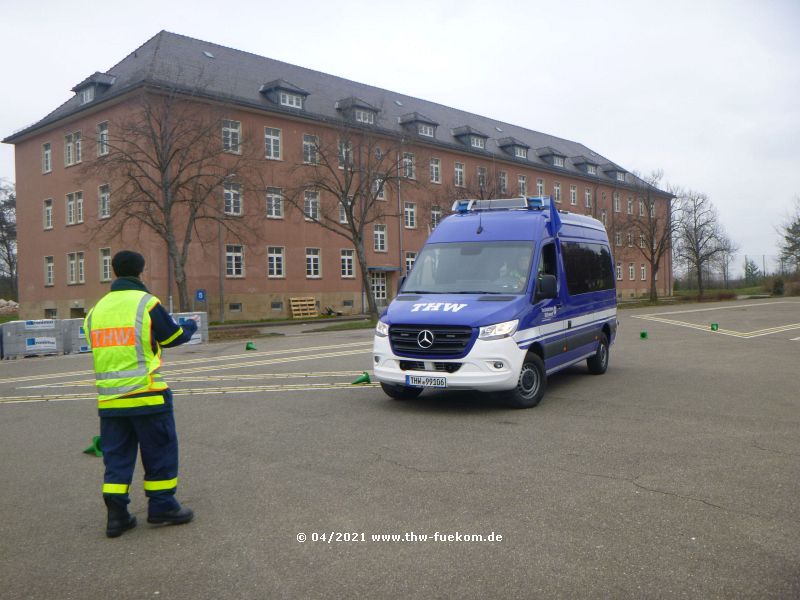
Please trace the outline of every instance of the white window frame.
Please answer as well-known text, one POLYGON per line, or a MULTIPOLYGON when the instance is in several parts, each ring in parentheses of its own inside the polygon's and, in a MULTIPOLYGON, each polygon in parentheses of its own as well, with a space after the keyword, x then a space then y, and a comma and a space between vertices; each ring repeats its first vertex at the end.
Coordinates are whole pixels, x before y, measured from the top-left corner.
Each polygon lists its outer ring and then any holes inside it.
POLYGON ((420 136, 428 137, 433 138, 434 136, 434 127, 429 124, 419 123, 417 131, 420 136))
POLYGON ((643 249, 646 247, 646 243, 645 236, 644 234, 640 234, 639 247, 643 249))
POLYGON ((241 122, 227 119, 222 119, 222 135, 223 151, 234 154, 241 154, 241 122))
POLYGON ((585 208, 591 208, 592 206, 592 192, 591 188, 587 187, 586 189, 585 187, 585 208))
POLYGON ((404 178, 412 179, 416 179, 416 174, 415 157, 413 153, 405 152, 402 157, 402 170, 404 178))
POLYGON ((298 94, 294 94, 286 91, 279 91, 279 104, 286 107, 294 108, 303 109, 303 96, 298 94))
POLYGON ((373 296, 376 301, 385 300, 388 298, 387 291, 388 287, 386 273, 381 271, 370 272, 370 286, 373 296))
POLYGON ((100 272, 99 274, 101 283, 111 281, 113 272, 112 269, 112 257, 110 248, 99 248, 99 264, 100 272))
POLYGON ((308 247, 305 249, 306 263, 306 278, 311 279, 319 279, 322 277, 321 268, 321 248, 316 248, 308 247))
POLYGON ((441 159, 437 158, 430 158, 430 182, 436 184, 441 184, 441 159))
POLYGON ((620 171, 619 171, 616 173, 616 177, 617 181, 625 182, 625 173, 620 171))
POLYGON ((303 134, 303 164, 314 165, 318 164, 319 137, 312 134, 303 134))
POLYGON ((271 279, 281 279, 285 278, 285 247, 272 246, 267 248, 267 277, 271 279))
POLYGON ((577 186, 575 185, 570 185, 570 204, 573 206, 577 205, 577 186))
POLYGON ((303 212, 305 221, 316 221, 319 219, 320 211, 320 193, 315 190, 306 190, 304 193, 304 208, 303 212))
POLYGON ((618 246, 622 246, 622 233, 618 231, 614 233, 615 245, 618 246))
POLYGON ((464 187, 464 163, 456 162, 454 164, 454 185, 457 187, 464 187))
POLYGON ((43 206, 43 228, 46 230, 53 229, 53 202, 52 198, 44 199, 43 206))
POLYGON ((42 173, 44 174, 52 172, 52 146, 50 142, 42 144, 42 173))
POLYGON ((373 230, 373 248, 375 252, 387 252, 387 226, 384 224, 375 224, 373 230))
POLYGON ((587 173, 591 175, 596 175, 596 167, 595 165, 587 164, 587 173))
POLYGON ((354 266, 355 260, 355 251, 352 249, 341 249, 340 254, 340 270, 341 278, 346 279, 351 279, 355 278, 355 270, 354 266))
POLYGON ((44 283, 45 287, 52 287, 54 284, 54 276, 55 272, 54 261, 54 256, 44 256, 44 283))
POLYGON ((404 202, 404 228, 409 229, 416 229, 416 225, 417 221, 416 216, 416 203, 412 202, 404 202))
POLYGON ((110 188, 109 184, 103 184, 98 187, 98 219, 103 219, 110 218, 111 214, 111 209, 110 188))
POLYGON ((560 156, 553 156, 553 162, 554 166, 559 167, 564 167, 564 158, 560 156))
POLYGON ((89 85, 81 90, 80 95, 80 101, 81 105, 83 105, 93 101, 95 97, 95 89, 94 85, 89 85))
POLYGON ((627 214, 629 215, 633 215, 633 198, 629 196, 627 199, 627 214))
POLYGON ((561 186, 560 182, 555 181, 553 184, 554 201, 557 203, 561 203, 561 186))
POLYGON ((647 271, 645 263, 641 263, 640 266, 640 280, 642 281, 646 281, 647 279, 647 271))
POLYGON ((635 264, 631 262, 630 264, 629 262, 629 270, 628 268, 629 274, 629 280, 631 281, 635 281, 635 264))
POLYGON ((265 207, 266 217, 269 219, 284 219, 283 204, 283 196, 281 188, 273 187, 267 187, 265 195, 265 207))
POLYGON ((617 213, 621 212, 621 205, 619 192, 614 191, 616 192, 613 192, 613 200, 614 212, 617 213))
POLYGON ((362 123, 370 125, 374 125, 375 121, 375 113, 369 110, 358 108, 354 108, 354 120, 359 123, 362 123))
POLYGON ((435 206, 431 208, 431 230, 435 229, 441 221, 442 217, 442 211, 439 206, 435 206))
POLYGON ((226 244, 226 278, 244 278, 245 272, 245 265, 244 246, 231 244, 230 245, 226 244))
POLYGON ((480 190, 484 190, 486 186, 487 176, 488 176, 488 172, 486 167, 479 166, 477 169, 477 179, 478 185, 480 190))
POLYGON ((406 251, 405 254, 405 262, 406 276, 410 273, 416 260, 417 253, 412 251, 406 251))
POLYGON ((386 184, 384 179, 380 178, 376 178, 373 182, 373 194, 375 195, 375 199, 382 201, 386 200, 386 184))
POLYGON ((623 279, 623 270, 622 263, 617 261, 616 266, 616 275, 617 281, 622 281, 623 279))
POLYGON ((353 149, 352 142, 348 140, 342 140, 340 139, 338 143, 338 165, 340 169, 344 169, 346 165, 351 170, 353 166, 353 149))
POLYGON ((514 146, 514 154, 516 158, 527 159, 527 152, 528 152, 526 148, 519 146, 514 146))
POLYGON ((499 189, 500 194, 504 195, 507 194, 508 188, 508 175, 506 171, 500 171, 498 175, 499 189))
POLYGON ((645 216, 645 207, 643 199, 639 199, 639 216, 641 217, 645 216))
POLYGON ((606 225, 607 227, 607 211, 606 209, 602 209, 601 212, 601 221, 605 227, 606 225))
POLYGON ((67 285, 74 285, 78 283, 77 276, 77 252, 72 252, 67 254, 67 285))
POLYGON ((223 185, 224 207, 224 214, 230 216, 242 216, 243 212, 243 200, 242 187, 240 183, 232 182, 225 182, 223 185))
POLYGON ((282 144, 281 140, 282 136, 282 129, 264 126, 265 152, 265 158, 269 160, 282 160, 282 144))
POLYGON ((485 139, 479 136, 472 135, 470 138, 470 146, 474 148, 481 149, 485 149, 486 141, 485 139))
POLYGON ((537 188, 537 196, 544 196, 545 184, 544 179, 542 178, 537 178, 536 184, 537 188))
POLYGON ((518 175, 518 192, 520 196, 527 196, 527 177, 524 175, 518 175))
POLYGON ((104 121, 97 124, 96 131, 97 129, 97 137, 96 141, 97 149, 97 156, 103 156, 108 155, 110 150, 109 145, 109 126, 108 121, 104 121))

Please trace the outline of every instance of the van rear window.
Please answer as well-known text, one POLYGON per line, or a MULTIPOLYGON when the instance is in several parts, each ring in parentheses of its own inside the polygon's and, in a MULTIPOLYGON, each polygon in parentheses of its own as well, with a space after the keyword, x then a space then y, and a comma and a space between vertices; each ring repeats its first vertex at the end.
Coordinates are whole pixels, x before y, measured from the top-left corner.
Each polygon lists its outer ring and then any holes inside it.
POLYGON ((579 242, 562 241, 561 245, 568 291, 571 296, 592 292, 613 289, 615 285, 612 266, 612 258, 608 246, 602 244, 579 242))

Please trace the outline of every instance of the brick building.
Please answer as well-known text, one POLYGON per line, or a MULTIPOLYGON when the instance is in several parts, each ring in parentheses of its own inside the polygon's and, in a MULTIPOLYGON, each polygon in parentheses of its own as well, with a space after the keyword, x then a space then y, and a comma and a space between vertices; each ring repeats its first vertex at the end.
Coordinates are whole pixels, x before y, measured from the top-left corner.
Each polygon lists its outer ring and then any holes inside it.
MULTIPOLYGON (((108 236, 99 227, 122 202, 120 187, 100 169, 87 169, 108 155, 115 128, 145 95, 173 94, 191 103, 197 114, 207 113, 219 124, 211 134, 222 151, 235 155, 243 138, 253 140, 259 154, 255 167, 261 187, 221 184, 216 192, 221 214, 237 217, 248 226, 239 234, 212 222, 198 225, 189 249, 185 281, 190 292, 205 290, 205 301, 192 300, 195 308, 229 320, 288 316, 290 297, 313 295, 320 307, 348 313, 366 309, 354 247, 347 240, 313 222, 314 211, 326 203, 326 190, 308 189, 304 209, 296 210, 283 194, 297 184, 297 167, 315 159, 312 140, 335 140, 344 125, 384 140, 397 153, 398 177, 379 191, 386 208, 365 228, 367 273, 379 303, 391 298, 401 275, 407 272, 432 227, 448 213, 455 197, 534 195, 551 195, 562 209, 595 216, 608 226, 617 268, 618 294, 624 298, 648 293, 651 267, 638 247, 647 243, 629 224, 653 216, 664 219, 671 195, 647 185, 619 165, 581 144, 426 101, 168 32, 162 31, 105 73, 95 73, 74 87, 75 96, 38 122, 3 140, 15 145, 16 163, 20 315, 25 318, 82 316, 108 288, 111 255, 122 248, 137 248, 147 257, 146 283, 165 303, 176 294, 164 240, 146 228, 130 226, 108 236)), ((658 294, 671 293, 671 264, 668 252, 659 267, 658 294)))

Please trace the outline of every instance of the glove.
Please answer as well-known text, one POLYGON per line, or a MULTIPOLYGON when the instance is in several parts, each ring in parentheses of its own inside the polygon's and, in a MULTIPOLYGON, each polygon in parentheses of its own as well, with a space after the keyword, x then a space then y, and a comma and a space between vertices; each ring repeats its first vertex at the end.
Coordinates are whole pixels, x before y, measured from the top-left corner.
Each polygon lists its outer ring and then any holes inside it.
POLYGON ((197 331, 198 327, 197 322, 193 319, 186 319, 181 326, 185 333, 192 335, 197 331))

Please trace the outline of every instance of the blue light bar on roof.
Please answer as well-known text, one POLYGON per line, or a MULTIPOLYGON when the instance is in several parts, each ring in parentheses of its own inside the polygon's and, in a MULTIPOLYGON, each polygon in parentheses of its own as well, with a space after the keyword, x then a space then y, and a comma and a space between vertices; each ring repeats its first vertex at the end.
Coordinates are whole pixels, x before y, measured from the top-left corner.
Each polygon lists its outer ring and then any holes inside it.
POLYGON ((547 207, 551 205, 552 200, 550 196, 538 196, 534 197, 526 197, 528 209, 538 209, 540 210, 547 207))

